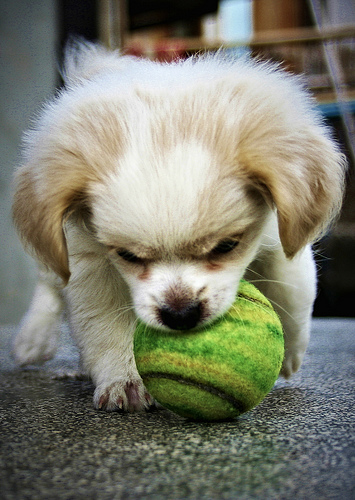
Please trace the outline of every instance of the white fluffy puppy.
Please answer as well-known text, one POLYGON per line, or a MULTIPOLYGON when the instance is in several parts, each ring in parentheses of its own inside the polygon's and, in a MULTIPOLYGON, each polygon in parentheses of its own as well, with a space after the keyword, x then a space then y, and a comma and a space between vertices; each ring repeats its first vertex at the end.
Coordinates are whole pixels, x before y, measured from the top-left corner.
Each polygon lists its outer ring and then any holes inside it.
POLYGON ((226 311, 234 300, 242 276, 255 282, 273 303, 284 324, 286 351, 282 372, 286 378, 299 368, 308 340, 312 308, 316 289, 316 272, 309 243, 319 236, 338 212, 342 197, 344 160, 313 107, 313 103, 297 79, 270 65, 211 56, 164 64, 124 57, 86 43, 68 50, 64 73, 65 89, 43 108, 41 115, 26 137, 23 166, 17 171, 13 218, 26 246, 32 250, 44 267, 34 298, 15 341, 14 351, 18 364, 40 363, 53 356, 63 303, 67 303, 72 331, 81 354, 82 366, 95 383, 94 404, 96 408, 138 410, 151 403, 136 369, 132 346, 136 317, 152 325, 177 331, 202 326, 226 311))

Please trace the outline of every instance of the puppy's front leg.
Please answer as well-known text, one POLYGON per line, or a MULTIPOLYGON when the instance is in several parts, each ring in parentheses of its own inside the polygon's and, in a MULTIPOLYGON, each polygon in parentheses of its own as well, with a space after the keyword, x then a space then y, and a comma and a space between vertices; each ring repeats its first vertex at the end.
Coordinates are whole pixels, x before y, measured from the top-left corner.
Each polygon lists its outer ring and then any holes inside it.
POLYGON ((76 238, 76 244, 70 244, 71 254, 70 258, 71 278, 65 290, 68 302, 72 332, 80 351, 83 370, 91 377, 96 387, 94 394, 94 408, 111 411, 118 410, 138 411, 148 407, 152 404, 152 400, 147 392, 137 371, 133 351, 133 337, 135 321, 127 286, 105 256, 87 240, 85 252, 76 238))
POLYGON ((313 306, 316 294, 316 273, 311 248, 307 247, 292 260, 288 260, 284 255, 281 246, 273 251, 269 251, 254 263, 247 275, 247 279, 254 283, 270 300, 281 319, 283 325, 285 342, 285 355, 281 372, 284 377, 288 378, 299 369, 308 344, 313 306))

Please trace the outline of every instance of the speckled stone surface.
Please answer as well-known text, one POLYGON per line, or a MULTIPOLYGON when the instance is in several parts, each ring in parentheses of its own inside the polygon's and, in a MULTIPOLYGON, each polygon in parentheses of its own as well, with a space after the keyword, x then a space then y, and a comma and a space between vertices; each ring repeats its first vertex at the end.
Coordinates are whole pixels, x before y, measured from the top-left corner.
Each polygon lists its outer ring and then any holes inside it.
POLYGON ((110 414, 94 410, 92 406, 92 385, 86 381, 52 379, 53 374, 61 368, 76 368, 77 354, 73 347, 61 347, 56 359, 37 369, 20 370, 15 368, 9 356, 10 339, 16 328, 2 328, 0 340, 0 447, 0 497, 5 500, 76 499, 295 499, 355 499, 355 493, 354 362, 355 340, 355 320, 323 320, 314 320, 312 340, 302 370, 289 382, 279 380, 273 390, 258 407, 234 421, 218 423, 198 423, 187 421, 164 410, 140 414, 110 414))

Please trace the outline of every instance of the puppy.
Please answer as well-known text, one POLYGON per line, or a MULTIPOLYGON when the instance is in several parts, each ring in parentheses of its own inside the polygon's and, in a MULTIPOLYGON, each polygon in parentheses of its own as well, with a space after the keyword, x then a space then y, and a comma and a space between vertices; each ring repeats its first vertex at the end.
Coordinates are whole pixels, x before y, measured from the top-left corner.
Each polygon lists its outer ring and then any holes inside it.
POLYGON ((37 257, 42 266, 39 282, 31 305, 14 343, 14 356, 20 365, 44 362, 54 355, 62 308, 67 304, 72 332, 81 354, 82 367, 95 383, 94 406, 110 411, 120 409, 136 412, 153 403, 136 369, 131 342, 137 317, 161 329, 180 330, 202 327, 224 313, 234 301, 242 276, 254 282, 273 303, 284 324, 286 352, 281 374, 288 377, 299 368, 308 342, 311 314, 316 291, 316 274, 310 243, 324 232, 339 211, 343 188, 345 160, 313 107, 313 103, 298 79, 269 64, 227 59, 220 55, 199 57, 167 64, 121 57, 98 46, 84 43, 68 48, 64 70, 65 88, 42 109, 39 119, 25 137, 24 160, 16 175, 13 218, 26 247, 37 257))

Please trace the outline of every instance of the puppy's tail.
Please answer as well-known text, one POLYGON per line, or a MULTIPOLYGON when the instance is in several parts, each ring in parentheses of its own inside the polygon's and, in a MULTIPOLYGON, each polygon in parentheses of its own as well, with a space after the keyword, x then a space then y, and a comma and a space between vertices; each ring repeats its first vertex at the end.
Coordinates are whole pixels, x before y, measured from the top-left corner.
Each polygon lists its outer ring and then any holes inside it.
POLYGON ((126 64, 131 58, 127 57, 122 57, 117 50, 113 51, 108 49, 101 45, 92 43, 80 38, 71 38, 67 44, 64 53, 64 63, 60 73, 67 88, 78 85, 85 81, 93 78, 100 73, 106 73, 112 71, 116 71, 124 68, 126 64))

